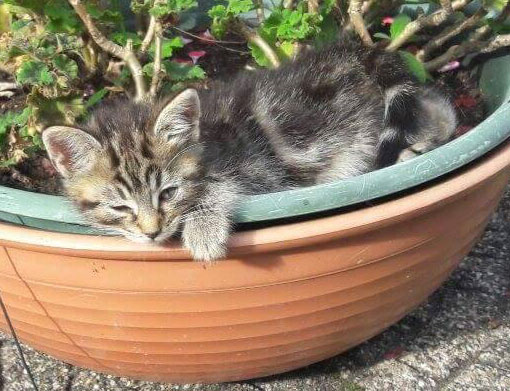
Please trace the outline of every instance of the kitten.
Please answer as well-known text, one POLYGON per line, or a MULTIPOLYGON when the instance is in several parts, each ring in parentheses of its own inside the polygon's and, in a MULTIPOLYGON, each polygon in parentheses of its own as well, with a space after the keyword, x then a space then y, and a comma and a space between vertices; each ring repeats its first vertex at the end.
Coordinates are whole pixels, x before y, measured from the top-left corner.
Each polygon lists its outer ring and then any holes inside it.
POLYGON ((96 110, 89 121, 80 128, 53 126, 44 131, 43 140, 53 164, 63 177, 67 194, 78 206, 87 220, 95 226, 108 229, 134 240, 164 242, 181 230, 184 245, 196 260, 209 261, 224 257, 235 208, 243 195, 273 192, 348 178, 394 163, 403 149, 416 142, 444 142, 455 127, 455 117, 438 114, 451 107, 440 94, 423 90, 415 84, 398 55, 360 47, 357 43, 346 41, 320 50, 308 52, 278 69, 238 75, 228 83, 219 83, 203 90, 187 89, 165 104, 136 103, 129 101, 110 103, 96 110), (438 138, 431 131, 447 136, 438 138))

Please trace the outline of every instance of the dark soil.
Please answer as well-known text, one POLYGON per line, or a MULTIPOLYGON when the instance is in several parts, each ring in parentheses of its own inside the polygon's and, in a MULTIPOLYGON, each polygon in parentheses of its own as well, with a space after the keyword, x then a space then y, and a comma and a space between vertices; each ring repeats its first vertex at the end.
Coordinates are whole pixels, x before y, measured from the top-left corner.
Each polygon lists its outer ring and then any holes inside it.
MULTIPOLYGON (((181 62, 191 62, 188 52, 201 51, 206 53, 196 61, 205 70, 209 78, 202 82, 193 84, 199 87, 206 87, 211 80, 228 80, 236 73, 244 69, 252 61, 246 46, 241 44, 223 43, 216 44, 199 40, 193 37, 186 37, 194 40, 177 52, 175 57, 181 62)), ((477 77, 468 69, 458 69, 438 75, 434 84, 443 90, 448 92, 454 101, 458 112, 459 126, 455 136, 463 134, 473 128, 485 118, 482 97, 477 87, 477 77)), ((0 185, 5 185, 17 188, 51 194, 62 194, 62 187, 57 174, 43 151, 32 155, 23 162, 13 167, 5 168, 0 168, 0 185)), ((9 99, 0 99, 0 115, 10 110, 19 110, 23 108, 26 97, 22 92, 9 99)), ((232 42, 241 41, 236 36, 225 38, 225 41, 232 42)), ((2 80, 8 80, 4 75, 0 75, 2 80)))
POLYGON ((478 87, 477 76, 471 69, 464 69, 447 72, 442 74, 435 80, 435 85, 440 89, 448 93, 453 100, 457 112, 459 123, 455 136, 457 137, 465 133, 477 125, 485 119, 486 113, 483 103, 483 97, 478 87))

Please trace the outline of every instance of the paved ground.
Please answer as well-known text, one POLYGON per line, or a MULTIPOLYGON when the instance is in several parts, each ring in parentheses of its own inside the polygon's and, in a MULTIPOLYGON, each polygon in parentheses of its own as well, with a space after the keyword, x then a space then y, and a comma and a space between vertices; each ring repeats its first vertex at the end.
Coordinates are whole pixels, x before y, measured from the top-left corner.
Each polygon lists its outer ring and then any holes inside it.
MULTIPOLYGON (((72 367, 26 348, 28 360, 42 391, 158 391, 181 390, 217 391, 260 390, 333 391, 386 390, 399 391, 430 390, 469 391, 473 390, 510 391, 510 186, 503 202, 491 221, 482 240, 443 286, 426 303, 379 336, 344 354, 303 369, 283 375, 255 381, 206 386, 161 384, 135 381, 108 376, 72 367)), ((0 366, 3 391, 32 391, 24 375, 12 340, 0 334, 0 366)))

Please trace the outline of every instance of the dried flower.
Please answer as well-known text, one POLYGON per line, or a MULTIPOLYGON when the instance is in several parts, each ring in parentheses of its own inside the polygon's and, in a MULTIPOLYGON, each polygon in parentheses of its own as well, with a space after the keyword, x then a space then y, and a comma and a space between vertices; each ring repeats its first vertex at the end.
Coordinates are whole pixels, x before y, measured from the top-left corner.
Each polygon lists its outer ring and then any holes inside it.
POLYGON ((438 72, 447 72, 456 69, 460 67, 460 62, 456 60, 450 62, 438 69, 438 72))

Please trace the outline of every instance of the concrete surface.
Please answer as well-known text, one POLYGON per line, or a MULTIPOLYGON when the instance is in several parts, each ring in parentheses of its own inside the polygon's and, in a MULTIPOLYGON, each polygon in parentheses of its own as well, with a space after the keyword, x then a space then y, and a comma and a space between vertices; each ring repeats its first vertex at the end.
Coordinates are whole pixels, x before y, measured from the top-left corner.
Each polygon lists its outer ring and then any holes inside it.
MULTIPOLYGON (((481 242, 475 247, 447 282, 421 306, 398 323, 380 335, 346 353, 314 365, 286 374, 258 380, 218 385, 179 385, 142 382, 100 374, 70 366, 25 347, 27 358, 41 391, 161 391, 178 390, 221 391, 256 390, 334 391, 387 390, 397 391, 432 390, 459 391, 510 391, 510 186, 502 203, 492 219, 481 242)), ((11 339, 0 333, 0 391, 28 391, 32 390, 11 339)))

